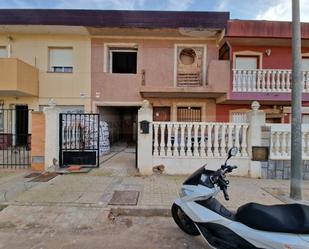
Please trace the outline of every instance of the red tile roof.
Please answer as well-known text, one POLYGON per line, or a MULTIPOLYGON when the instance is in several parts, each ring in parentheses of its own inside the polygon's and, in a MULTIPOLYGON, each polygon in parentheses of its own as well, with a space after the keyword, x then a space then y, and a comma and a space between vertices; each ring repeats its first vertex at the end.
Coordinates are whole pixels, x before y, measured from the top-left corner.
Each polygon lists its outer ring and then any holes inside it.
MULTIPOLYGON (((248 20, 229 20, 227 26, 227 30, 226 37, 254 37, 275 38, 291 38, 291 22, 272 21, 248 20)), ((309 39, 309 23, 302 23, 302 38, 309 39)))

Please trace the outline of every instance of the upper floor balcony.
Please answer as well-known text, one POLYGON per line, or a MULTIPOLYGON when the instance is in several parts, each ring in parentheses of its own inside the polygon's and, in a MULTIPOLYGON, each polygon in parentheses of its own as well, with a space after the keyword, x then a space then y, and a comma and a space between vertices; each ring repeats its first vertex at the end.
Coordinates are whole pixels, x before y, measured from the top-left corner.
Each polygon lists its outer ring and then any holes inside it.
MULTIPOLYGON (((197 72, 191 72, 189 71, 185 73, 181 72, 176 74, 174 80, 166 81, 167 77, 161 80, 163 81, 151 80, 147 80, 147 71, 145 76, 146 80, 145 83, 140 88, 140 92, 143 97, 162 97, 185 98, 205 98, 209 97, 214 98, 220 97, 228 92, 228 85, 230 81, 230 76, 229 72, 230 68, 230 62, 222 60, 211 60, 208 65, 205 74, 197 72)), ((160 79, 160 76, 157 77, 160 79)))
MULTIPOLYGON (((237 69, 233 69, 233 92, 242 92, 253 93, 257 92, 266 93, 290 93, 292 84, 292 71, 284 69, 255 69, 247 70, 237 69)), ((302 75, 303 93, 309 93, 309 71, 302 71, 302 75)))
POLYGON ((39 90, 39 71, 34 67, 18 59, 14 58, 0 58, 0 95, 13 96, 38 96, 39 90))

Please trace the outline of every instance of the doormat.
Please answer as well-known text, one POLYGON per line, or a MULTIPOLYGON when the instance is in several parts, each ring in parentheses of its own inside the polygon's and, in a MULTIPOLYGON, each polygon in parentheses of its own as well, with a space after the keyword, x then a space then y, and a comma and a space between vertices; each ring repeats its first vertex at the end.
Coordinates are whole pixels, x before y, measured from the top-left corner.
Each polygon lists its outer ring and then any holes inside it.
POLYGON ((110 199, 109 205, 137 205, 139 195, 139 191, 115 191, 113 195, 111 201, 110 199))
POLYGON ((30 182, 46 182, 56 177, 57 175, 58 177, 58 173, 50 172, 48 173, 41 174, 40 176, 39 176, 31 180, 30 182))
POLYGON ((41 175, 41 173, 35 172, 29 174, 25 176, 23 177, 25 178, 32 178, 37 177, 41 175))

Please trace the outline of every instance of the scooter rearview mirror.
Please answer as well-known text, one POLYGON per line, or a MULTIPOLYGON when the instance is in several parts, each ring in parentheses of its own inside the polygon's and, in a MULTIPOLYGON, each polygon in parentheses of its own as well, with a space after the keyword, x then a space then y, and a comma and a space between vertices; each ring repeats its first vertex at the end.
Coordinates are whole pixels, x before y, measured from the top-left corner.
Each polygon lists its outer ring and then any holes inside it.
POLYGON ((228 155, 229 153, 229 157, 236 156, 238 151, 238 148, 237 147, 233 147, 229 150, 228 155))
POLYGON ((236 156, 238 151, 238 148, 237 147, 233 147, 231 148, 230 148, 228 152, 228 156, 225 162, 225 165, 226 163, 232 156, 236 156))

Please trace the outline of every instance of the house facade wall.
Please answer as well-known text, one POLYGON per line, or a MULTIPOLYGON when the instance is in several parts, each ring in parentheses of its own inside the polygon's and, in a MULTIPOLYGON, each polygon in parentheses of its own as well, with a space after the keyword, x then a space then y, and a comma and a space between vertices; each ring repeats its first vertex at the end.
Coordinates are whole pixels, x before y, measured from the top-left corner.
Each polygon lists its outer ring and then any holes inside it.
POLYGON ((7 34, 0 34, 0 46, 10 47, 10 53, 12 58, 17 58, 39 69, 39 93, 38 97, 8 96, 0 96, 4 101, 5 106, 8 107, 14 104, 19 103, 28 104, 30 109, 38 109, 40 105, 47 106, 51 98, 56 104, 66 106, 79 105, 84 106, 85 110, 90 110, 90 93, 91 81, 90 68, 91 52, 90 37, 74 35, 46 35, 14 33, 10 35, 10 41, 7 34), (73 52, 73 73, 53 73, 49 72, 49 47, 71 47, 73 52))
MULTIPOLYGON (((145 37, 137 39, 116 39, 93 38, 91 44, 92 47, 91 60, 92 93, 93 111, 99 106, 114 106, 141 105, 143 99, 148 99, 154 107, 162 106, 171 108, 171 120, 176 120, 177 106, 198 106, 202 108, 202 121, 216 121, 215 102, 215 98, 196 98, 188 96, 177 97, 177 92, 173 97, 169 96, 149 97, 143 97, 140 91, 141 87, 154 88, 159 89, 164 92, 177 91, 178 87, 175 86, 175 66, 176 62, 175 53, 175 46, 180 45, 190 46, 199 45, 205 46, 206 50, 206 59, 203 70, 205 70, 205 87, 204 91, 225 93, 229 80, 229 62, 218 61, 218 48, 215 40, 197 40, 165 38, 153 39, 145 37), (107 55, 106 54, 106 47, 110 45, 115 45, 120 44, 123 46, 135 44, 138 48, 137 61, 137 74, 115 74, 106 72, 107 55), (144 71, 144 81, 142 73, 144 71)), ((185 92, 190 91, 189 87, 181 90, 185 92)))
MULTIPOLYGON (((261 69, 291 69, 292 67, 292 48, 290 47, 275 46, 271 45, 257 46, 245 46, 235 45, 231 44, 231 50, 232 54, 239 52, 247 51, 258 52, 262 54, 262 62, 261 69), (264 53, 268 49, 272 50, 269 56, 264 53)), ((309 48, 302 48, 302 53, 309 53, 309 48)), ((233 60, 234 56, 230 57, 233 60)), ((232 64, 233 66, 234 61, 232 61, 232 64)))
POLYGON ((142 99, 138 96, 139 88, 141 85, 141 71, 145 70, 145 86, 161 87, 165 88, 174 87, 175 46, 178 44, 191 46, 192 44, 207 46, 205 69, 207 74, 207 69, 210 62, 218 58, 218 49, 214 40, 210 41, 202 40, 201 41, 191 40, 155 39, 157 40, 145 39, 112 39, 94 38, 92 41, 92 96, 95 101, 116 101, 120 100, 129 101, 133 100, 138 101, 142 99), (121 75, 104 72, 104 63, 109 63, 105 61, 107 57, 104 50, 104 44, 107 45, 114 44, 114 46, 128 44, 128 47, 135 43, 138 49, 137 62, 137 74, 132 75, 126 74, 121 75), (115 90, 121 89, 126 83, 129 87, 126 96, 117 96, 117 94, 109 94, 115 90), (96 98, 95 97, 97 91, 101 91, 103 87, 106 92, 101 94, 100 97, 96 98))

